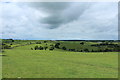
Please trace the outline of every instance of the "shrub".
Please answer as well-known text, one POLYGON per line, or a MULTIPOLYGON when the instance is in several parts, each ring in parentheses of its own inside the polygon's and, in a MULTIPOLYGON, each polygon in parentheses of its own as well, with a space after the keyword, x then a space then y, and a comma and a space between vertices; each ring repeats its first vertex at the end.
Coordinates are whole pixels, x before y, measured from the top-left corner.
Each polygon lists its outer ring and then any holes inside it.
POLYGON ((11 49, 11 46, 5 45, 1 47, 3 48, 1 49, 11 49))
POLYGON ((54 50, 54 47, 52 47, 48 50, 54 50))
POLYGON ((49 45, 52 46, 54 45, 49 45))
POLYGON ((37 49, 41 50, 45 49, 41 46, 37 49))
POLYGON ((88 49, 84 49, 85 52, 89 52, 89 50, 88 49))
POLYGON ((3 43, 2 43, 2 45, 7 45, 3 43))
POLYGON ((75 49, 69 49, 69 51, 75 51, 75 49))
POLYGON ((41 44, 41 42, 36 42, 36 44, 41 44))
POLYGON ((66 50, 66 47, 62 47, 63 50, 66 50))
POLYGON ((44 41, 45 44, 47 41, 44 41))
POLYGON ((91 51, 92 52, 94 52, 93 48, 91 51))

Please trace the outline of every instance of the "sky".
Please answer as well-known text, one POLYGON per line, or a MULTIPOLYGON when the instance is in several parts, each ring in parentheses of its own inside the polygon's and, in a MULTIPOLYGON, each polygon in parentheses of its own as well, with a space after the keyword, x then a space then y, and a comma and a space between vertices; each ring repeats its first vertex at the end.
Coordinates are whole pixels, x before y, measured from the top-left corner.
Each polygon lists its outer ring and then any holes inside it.
POLYGON ((116 2, 1 2, 0 5, 0 26, 1 24, 0 28, 3 29, 0 31, 0 35, 4 38, 22 39, 35 40, 117 40, 118 38, 118 3, 116 2))

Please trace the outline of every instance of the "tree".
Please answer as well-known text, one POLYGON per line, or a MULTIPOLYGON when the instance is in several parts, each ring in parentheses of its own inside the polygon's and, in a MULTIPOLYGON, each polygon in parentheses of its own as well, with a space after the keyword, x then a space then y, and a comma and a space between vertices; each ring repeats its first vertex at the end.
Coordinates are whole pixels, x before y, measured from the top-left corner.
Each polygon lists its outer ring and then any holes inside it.
POLYGON ((79 43, 82 45, 84 45, 84 42, 79 43))
POLYGON ((75 49, 69 49, 69 51, 75 51, 75 49))
POLYGON ((63 50, 67 50, 66 49, 65 45, 64 47, 62 47, 63 50))
POLYGON ((54 47, 52 47, 48 50, 54 50, 54 47))
POLYGON ((2 43, 2 45, 7 45, 3 43, 2 43))
POLYGON ((36 51, 38 48, 37 44, 34 48, 36 51))
POLYGON ((6 39, 11 41, 14 42, 14 40, 12 39, 6 39))
POLYGON ((40 45, 39 50, 42 50, 45 49, 41 46, 40 45))
POLYGON ((99 51, 100 52, 102 52, 101 48, 99 51))
POLYGON ((48 47, 44 47, 45 51, 48 47))
POLYGON ((14 42, 13 38, 12 41, 13 42, 14 42))
POLYGON ((89 50, 88 49, 84 49, 85 52, 89 52, 89 50))
POLYGON ((94 52, 93 48, 91 52, 94 52))
POLYGON ((61 48, 59 47, 60 43, 56 43, 55 46, 55 48, 61 48))
POLYGON ((5 45, 1 47, 3 48, 1 49, 11 49, 11 46, 5 45))
POLYGON ((5 43, 11 43, 15 41, 12 39, 3 39, 2 42, 5 43))
POLYGON ((41 42, 36 42, 36 44, 41 44, 41 42))
POLYGON ((47 41, 44 41, 45 44, 47 41))
POLYGON ((52 44, 49 46, 54 46, 52 44))

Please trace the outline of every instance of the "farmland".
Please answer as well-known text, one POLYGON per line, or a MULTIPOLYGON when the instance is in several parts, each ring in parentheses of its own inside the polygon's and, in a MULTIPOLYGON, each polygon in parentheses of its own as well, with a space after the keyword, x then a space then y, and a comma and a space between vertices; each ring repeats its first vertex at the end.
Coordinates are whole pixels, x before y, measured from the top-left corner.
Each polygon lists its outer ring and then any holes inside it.
MULTIPOLYGON (((5 55, 0 57, 2 57, 2 77, 5 78, 49 78, 117 78, 118 76, 118 52, 114 51, 108 51, 110 50, 115 50, 114 48, 109 45, 109 47, 107 46, 103 46, 105 50, 106 47, 110 49, 107 51, 106 50, 100 51, 99 48, 102 50, 102 47, 101 47, 89 46, 91 45, 98 44, 98 42, 94 42, 76 41, 56 41, 28 40, 29 41, 23 40, 20 41, 16 40, 17 41, 9 42, 4 42, 4 46, 6 45, 10 46, 9 49, 2 49, 2 55, 5 55), (60 45, 56 47, 55 48, 56 43, 60 43, 60 45), (76 49, 72 51, 68 49, 74 49, 72 48, 76 49), (54 46, 54 49, 50 49, 52 45, 53 48, 54 46), (40 45, 44 49, 40 48, 39 48, 40 45), (87 48, 89 50, 85 51, 87 50, 83 50, 87 48), (38 47, 38 48, 35 48, 35 46, 38 46, 38 47), (44 47, 48 46, 47 47, 45 50, 44 47), (65 48, 62 47, 64 46, 65 48), (84 42, 84 46, 83 44, 84 42)), ((116 43, 118 42, 113 42, 108 44, 114 44, 118 46, 119 48, 119 44, 116 43)))

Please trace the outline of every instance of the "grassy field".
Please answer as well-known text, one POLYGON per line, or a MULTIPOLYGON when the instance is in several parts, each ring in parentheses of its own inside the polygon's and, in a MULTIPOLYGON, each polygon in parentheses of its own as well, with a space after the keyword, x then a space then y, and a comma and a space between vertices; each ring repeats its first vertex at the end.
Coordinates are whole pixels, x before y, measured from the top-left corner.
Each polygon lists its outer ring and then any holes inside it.
POLYGON ((7 56, 2 56, 3 61, 2 65, 3 69, 2 68, 3 73, 2 76, 4 78, 19 78, 17 77, 26 78, 117 78, 118 76, 118 53, 116 52, 77 52, 73 52, 61 50, 57 49, 52 51, 46 50, 31 50, 30 48, 35 46, 37 44, 29 44, 31 45, 27 45, 18 47, 11 49, 5 49, 5 52, 2 53, 7 56))

